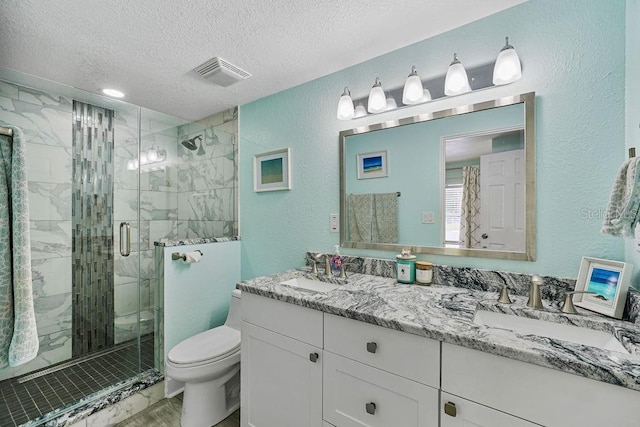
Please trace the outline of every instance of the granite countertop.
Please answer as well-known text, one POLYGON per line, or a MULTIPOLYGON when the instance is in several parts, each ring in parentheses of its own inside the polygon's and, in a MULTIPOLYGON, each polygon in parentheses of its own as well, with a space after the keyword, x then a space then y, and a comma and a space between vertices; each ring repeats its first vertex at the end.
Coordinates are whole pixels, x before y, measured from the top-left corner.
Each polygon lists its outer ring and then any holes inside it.
MULTIPOLYGON (((526 305, 526 297, 512 296, 513 304, 508 305, 496 303, 497 293, 443 285, 423 286, 398 284, 395 279, 356 273, 349 276, 346 284, 325 294, 280 284, 280 282, 296 277, 317 278, 304 270, 289 270, 281 273, 260 277, 238 283, 237 288, 242 291, 413 334, 586 377, 640 391, 640 325, 608 318, 579 308, 580 315, 569 315, 561 313, 557 304, 544 301, 545 311, 529 309, 526 305), (472 321, 477 307, 489 311, 501 312, 612 332, 630 354, 602 349, 534 335, 522 335, 509 330, 476 325, 472 321)), ((339 279, 330 279, 320 275, 319 280, 340 283, 339 279)))

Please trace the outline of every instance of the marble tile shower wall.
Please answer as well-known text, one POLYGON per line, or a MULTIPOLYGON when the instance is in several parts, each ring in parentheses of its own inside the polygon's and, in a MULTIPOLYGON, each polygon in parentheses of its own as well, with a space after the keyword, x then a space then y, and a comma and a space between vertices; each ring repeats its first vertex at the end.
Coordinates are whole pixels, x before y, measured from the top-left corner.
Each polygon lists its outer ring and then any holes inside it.
POLYGON ((238 234, 238 225, 236 213, 237 201, 237 159, 238 111, 236 107, 195 122, 178 127, 179 141, 203 136, 197 150, 190 150, 179 144, 178 148, 181 161, 178 167, 178 238, 190 239, 201 237, 230 237, 238 234))
POLYGON ((22 128, 26 138, 27 156, 26 160, 29 194, 32 268, 35 309, 41 349, 37 357, 25 365, 0 371, 0 381, 71 358, 71 264, 71 217, 72 99, 54 94, 39 91, 0 81, 0 125, 14 125, 22 128))

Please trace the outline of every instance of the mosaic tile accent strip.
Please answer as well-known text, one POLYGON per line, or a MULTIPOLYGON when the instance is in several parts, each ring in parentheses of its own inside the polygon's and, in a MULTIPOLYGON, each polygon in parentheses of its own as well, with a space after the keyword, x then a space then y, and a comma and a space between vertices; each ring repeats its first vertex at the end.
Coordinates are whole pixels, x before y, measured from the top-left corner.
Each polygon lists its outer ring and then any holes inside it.
POLYGON ((114 183, 113 170, 114 131, 113 124, 115 112, 73 100, 72 219, 73 274, 72 293, 73 298, 72 323, 72 356, 76 357, 89 354, 95 351, 112 347, 114 343, 114 259, 113 216, 114 204, 113 191, 114 183))

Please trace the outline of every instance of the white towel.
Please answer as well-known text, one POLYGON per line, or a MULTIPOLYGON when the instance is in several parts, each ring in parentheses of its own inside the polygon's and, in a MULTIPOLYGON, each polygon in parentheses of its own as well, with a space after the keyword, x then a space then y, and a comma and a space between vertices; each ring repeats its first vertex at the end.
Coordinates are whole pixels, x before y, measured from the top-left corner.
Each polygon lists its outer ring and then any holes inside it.
POLYGON ((640 219, 640 169, 638 165, 640 158, 631 158, 622 165, 617 175, 611 192, 608 206, 604 218, 601 232, 617 236, 634 237, 635 229, 640 219))

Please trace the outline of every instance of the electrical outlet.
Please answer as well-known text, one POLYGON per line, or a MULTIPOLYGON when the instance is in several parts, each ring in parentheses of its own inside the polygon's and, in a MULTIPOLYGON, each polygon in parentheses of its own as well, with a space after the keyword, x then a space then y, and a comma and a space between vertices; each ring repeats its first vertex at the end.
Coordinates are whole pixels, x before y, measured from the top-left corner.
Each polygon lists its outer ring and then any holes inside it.
POLYGON ((434 222, 434 213, 432 212, 422 212, 422 223, 425 224, 433 224, 434 222))
POLYGON ((339 218, 338 214, 334 213, 330 213, 330 231, 335 233, 339 232, 339 218))

